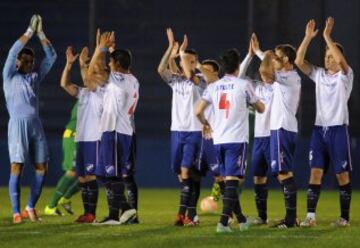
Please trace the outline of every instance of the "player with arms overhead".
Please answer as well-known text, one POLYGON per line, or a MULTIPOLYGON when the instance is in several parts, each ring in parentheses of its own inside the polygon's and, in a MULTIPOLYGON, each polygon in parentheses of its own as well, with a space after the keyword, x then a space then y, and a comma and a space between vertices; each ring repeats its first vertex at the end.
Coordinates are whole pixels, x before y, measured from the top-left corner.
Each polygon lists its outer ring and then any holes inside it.
POLYGON ((128 163, 131 150, 132 137, 134 130, 131 121, 132 116, 134 115, 139 97, 139 82, 130 71, 132 59, 132 56, 129 50, 119 49, 115 49, 110 53, 109 72, 106 67, 106 56, 110 47, 114 46, 115 42, 114 33, 105 32, 101 36, 100 41, 91 60, 87 76, 90 78, 96 74, 100 74, 107 78, 103 101, 103 110, 100 121, 100 130, 101 134, 100 153, 99 163, 96 169, 96 174, 105 184, 108 200, 109 216, 99 223, 113 225, 124 224, 136 217, 136 210, 134 206, 130 206, 125 196, 125 187, 123 178, 126 173, 126 164, 128 163), (120 208, 122 212, 119 219, 120 208))
POLYGON ((29 26, 27 30, 15 43, 10 50, 3 69, 3 78, 4 82, 3 86, 7 108, 10 116, 8 128, 8 141, 11 167, 11 171, 9 183, 9 191, 13 212, 13 223, 21 223, 22 219, 20 215, 20 179, 25 161, 29 160, 35 166, 35 178, 31 187, 30 196, 25 209, 22 214, 22 218, 30 218, 31 222, 36 222, 40 220, 36 213, 35 206, 40 196, 44 182, 47 170, 48 156, 48 152, 46 140, 39 114, 39 87, 41 83, 50 70, 56 59, 56 53, 51 44, 44 34, 42 24, 42 18, 38 15, 33 15, 29 26), (35 32, 39 38, 45 53, 45 57, 40 64, 39 70, 35 72, 33 68, 35 56, 33 49, 25 47, 35 32))
POLYGON ((315 126, 312 133, 310 145, 309 160, 311 171, 309 186, 307 194, 307 215, 305 220, 301 224, 302 227, 311 227, 316 225, 315 215, 317 204, 320 194, 322 177, 327 170, 331 161, 334 167, 339 186, 340 194, 340 199, 341 217, 335 222, 331 224, 336 227, 345 227, 350 226, 349 217, 351 197, 352 191, 350 179, 350 174, 352 167, 350 149, 350 139, 348 131, 349 119, 348 102, 352 89, 354 77, 353 71, 348 64, 344 54, 343 48, 340 44, 333 41, 331 35, 334 24, 334 19, 330 16, 326 21, 325 28, 323 32, 323 36, 326 43, 326 48, 324 61, 325 67, 318 67, 311 64, 305 60, 306 51, 311 41, 319 33, 316 29, 314 20, 310 20, 307 24, 305 31, 305 36, 297 52, 296 63, 300 70, 309 77, 315 83, 316 103, 316 115, 315 126))
POLYGON ((171 55, 174 50, 178 46, 174 39, 173 33, 171 29, 167 29, 167 34, 169 45, 158 67, 158 72, 163 80, 172 88, 172 112, 171 135, 171 165, 173 172, 177 174, 181 184, 180 205, 174 224, 179 226, 186 225, 194 225, 198 224, 196 217, 196 206, 195 202, 198 194, 200 185, 193 176, 201 144, 201 125, 194 113, 196 103, 200 100, 202 92, 205 86, 205 81, 195 73, 196 66, 198 62, 198 56, 195 50, 187 49, 188 42, 185 34, 184 40, 180 48, 180 64, 181 68, 180 73, 176 73, 176 69, 171 55))

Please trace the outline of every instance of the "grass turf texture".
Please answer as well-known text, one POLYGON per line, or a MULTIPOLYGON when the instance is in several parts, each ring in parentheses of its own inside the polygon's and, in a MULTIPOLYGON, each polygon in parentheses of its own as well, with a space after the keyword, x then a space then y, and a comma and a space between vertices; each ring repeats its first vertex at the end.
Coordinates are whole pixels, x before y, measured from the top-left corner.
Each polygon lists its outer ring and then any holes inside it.
MULTIPOLYGON (((140 189, 140 203, 139 210, 141 224, 125 226, 94 226, 87 224, 75 224, 74 221, 77 216, 51 217, 42 217, 42 223, 26 223, 18 225, 11 224, 11 210, 7 188, 0 188, 0 248, 33 247, 92 247, 137 247, 141 248, 150 247, 168 247, 172 248, 183 247, 209 248, 214 247, 264 247, 268 248, 277 247, 295 248, 308 246, 312 248, 319 247, 360 247, 360 195, 357 190, 353 194, 351 213, 351 228, 336 229, 329 227, 329 223, 337 219, 339 215, 339 206, 338 191, 322 191, 318 208, 317 227, 312 229, 302 229, 298 228, 289 230, 270 229, 264 226, 260 227, 253 227, 245 232, 238 231, 238 225, 233 225, 234 234, 216 234, 215 229, 221 209, 220 203, 217 214, 203 214, 199 211, 201 223, 199 227, 178 227, 172 226, 173 219, 177 211, 179 191, 175 189, 140 189)), ((283 195, 278 191, 269 191, 269 201, 268 206, 270 219, 278 219, 283 217, 284 211, 283 195)), ((254 202, 253 191, 245 190, 241 197, 243 211, 248 216, 256 216, 256 210, 254 202)), ((97 215, 100 220, 107 214, 107 210, 104 189, 101 187, 97 215)), ((298 216, 303 220, 306 210, 306 195, 303 190, 298 196, 298 216)), ((41 214, 53 190, 52 188, 45 188, 37 207, 39 213, 41 214)), ((80 194, 73 197, 73 206, 77 215, 81 213, 80 194)), ((25 205, 29 191, 25 188, 22 192, 22 206, 25 205)), ((202 190, 201 199, 209 194, 209 190, 202 190)))

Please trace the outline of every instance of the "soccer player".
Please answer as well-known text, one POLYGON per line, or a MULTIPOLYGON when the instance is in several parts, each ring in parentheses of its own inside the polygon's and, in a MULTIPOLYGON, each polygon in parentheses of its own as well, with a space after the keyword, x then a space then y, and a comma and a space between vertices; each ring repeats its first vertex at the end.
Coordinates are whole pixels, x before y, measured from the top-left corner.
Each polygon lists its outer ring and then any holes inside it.
POLYGON ((255 95, 249 82, 243 79, 238 78, 240 61, 239 52, 235 49, 231 49, 224 54, 221 58, 222 65, 225 73, 224 77, 214 83, 210 84, 204 93, 196 109, 196 114, 203 127, 203 132, 206 137, 213 137, 220 166, 221 175, 225 177, 225 190, 223 200, 224 205, 220 221, 217 226, 217 232, 230 232, 232 231, 228 224, 229 218, 234 211, 240 226, 240 230, 242 230, 246 219, 241 212, 238 193, 239 184, 243 183, 246 167, 246 151, 248 140, 248 104, 253 105, 257 111, 264 112, 264 106, 255 95), (214 110, 214 120, 211 127, 209 123, 204 117, 204 111, 209 104, 214 110))
MULTIPOLYGON (((131 208, 136 209, 136 217, 130 219, 126 224, 139 224, 138 211, 138 187, 135 178, 135 170, 137 154, 137 142, 135 130, 135 118, 134 113, 130 118, 132 127, 134 131, 132 137, 129 158, 122 170, 122 175, 124 182, 127 194, 127 198, 131 208)), ((112 53, 115 49, 115 42, 109 48, 109 52, 112 53)))
MULTIPOLYGON (((262 113, 255 112, 255 116, 254 139, 251 162, 251 167, 254 173, 254 177, 255 201, 258 213, 258 217, 252 220, 252 225, 261 225, 267 223, 267 199, 268 195, 267 184, 267 172, 271 165, 270 158, 270 117, 273 94, 273 90, 272 85, 274 81, 274 73, 272 63, 273 56, 271 51, 268 51, 260 65, 259 71, 262 82, 258 83, 254 83, 255 94, 265 106, 265 111, 262 113)), ((247 66, 243 69, 245 73, 254 53, 252 49, 252 38, 250 41, 250 51, 244 61, 247 66)))
POLYGON ((341 217, 331 225, 335 227, 345 227, 350 226, 349 217, 352 189, 349 175, 352 169, 350 149, 350 139, 348 131, 349 119, 349 115, 347 103, 350 97, 354 78, 353 71, 348 64, 344 54, 343 47, 338 43, 334 42, 331 36, 334 24, 334 19, 330 16, 326 21, 325 27, 323 33, 323 37, 326 43, 324 63, 324 67, 314 66, 305 60, 306 51, 313 38, 317 35, 318 31, 314 20, 310 20, 306 25, 305 36, 297 52, 296 63, 300 70, 310 78, 315 83, 316 103, 316 115, 315 126, 312 133, 310 145, 309 160, 311 171, 307 195, 307 215, 305 220, 301 224, 302 227, 312 227, 316 225, 316 220, 315 215, 317 204, 320 194, 322 177, 327 170, 331 161, 334 167, 339 186, 340 194, 340 203, 341 217))
POLYGON ((104 75, 108 78, 103 99, 103 110, 100 120, 100 129, 101 133, 100 154, 99 163, 96 169, 96 173, 105 184, 109 209, 109 216, 99 223, 104 224, 114 225, 126 223, 136 217, 136 210, 128 202, 125 196, 125 188, 123 176, 124 167, 129 160, 132 137, 134 130, 131 124, 131 118, 135 112, 139 96, 139 82, 130 72, 132 57, 130 51, 122 49, 116 49, 110 53, 110 60, 109 64, 110 72, 105 67, 105 59, 110 47, 114 45, 115 41, 114 33, 105 32, 101 36, 100 41, 91 60, 87 76, 90 77, 97 73, 94 67, 98 66, 100 69, 99 73, 104 75), (119 219, 120 208, 122 212, 119 219))
MULTIPOLYGON (((76 173, 79 179, 82 194, 82 198, 84 210, 84 214, 79 216, 76 222, 81 223, 91 223, 95 221, 97 201, 98 197, 98 186, 95 174, 96 165, 98 164, 98 154, 100 135, 99 128, 103 97, 103 88, 97 85, 91 77, 86 77, 84 81, 84 87, 80 87, 70 82, 70 73, 73 64, 79 55, 74 55, 71 47, 68 47, 66 51, 66 63, 61 80, 61 87, 65 89, 70 95, 78 98, 78 107, 76 129, 76 135, 75 139, 77 148, 76 155, 76 173)), ((85 47, 82 52, 87 51, 85 47)))
MULTIPOLYGON (((221 188, 224 188, 224 179, 220 176, 219 165, 216 156, 216 151, 213 143, 213 139, 209 136, 207 140, 205 137, 202 137, 201 147, 200 152, 198 164, 198 170, 200 171, 201 175, 205 176, 207 171, 209 170, 213 173, 216 184, 217 182, 221 188)), ((220 67, 218 63, 214 60, 207 59, 201 62, 197 67, 204 77, 207 84, 207 87, 212 83, 219 80, 219 75, 220 67)), ((213 120, 213 109, 209 107, 205 109, 204 115, 211 124, 213 120)))
POLYGON ((8 127, 8 133, 9 151, 11 166, 11 171, 9 183, 9 191, 13 212, 13 223, 22 223, 22 218, 29 218, 33 222, 40 221, 35 209, 36 204, 40 196, 47 171, 48 153, 45 135, 39 116, 38 100, 39 88, 40 84, 43 80, 50 70, 56 59, 56 53, 49 40, 45 36, 42 25, 42 18, 38 15, 33 15, 28 28, 24 34, 17 40, 10 50, 3 69, 4 90, 7 108, 10 116, 8 127), (20 212, 20 179, 24 164, 27 159, 35 166, 35 177, 32 185, 29 199, 25 209, 21 217, 20 212), (40 65, 39 71, 33 71, 35 55, 33 50, 25 46, 35 32, 39 38, 45 53, 45 57, 40 65))
POLYGON ((58 205, 62 206, 69 214, 73 215, 74 213, 71 206, 71 197, 77 193, 80 189, 79 185, 79 181, 76 174, 75 167, 76 149, 75 138, 76 130, 77 112, 77 108, 78 104, 76 103, 73 107, 71 112, 71 116, 69 121, 66 126, 63 136, 62 142, 63 158, 62 167, 65 173, 60 179, 57 184, 55 191, 51 196, 49 204, 45 207, 44 211, 44 215, 53 216, 62 216, 62 214, 58 207, 58 205))
POLYGON ((171 135, 171 165, 173 172, 177 174, 182 187, 180 197, 180 206, 174 224, 178 226, 189 225, 197 225, 196 209, 191 198, 196 196, 200 190, 200 183, 194 178, 195 164, 201 145, 201 124, 196 118, 194 112, 196 104, 200 99, 205 83, 195 72, 198 59, 196 51, 187 48, 188 42, 185 34, 184 40, 180 48, 180 56, 181 74, 175 73, 173 69, 169 68, 170 64, 170 56, 176 44, 172 30, 168 27, 167 34, 169 45, 158 67, 158 72, 163 80, 172 88, 172 112, 171 135))
MULTIPOLYGON (((284 219, 279 222, 274 224, 273 227, 282 228, 289 228, 297 226, 296 213, 297 190, 292 167, 295 150, 298 127, 296 116, 300 99, 301 85, 301 79, 295 68, 294 61, 296 57, 296 52, 295 48, 288 44, 281 44, 276 47, 273 56, 272 62, 275 72, 275 79, 272 85, 273 91, 273 97, 270 115, 270 145, 271 169, 274 176, 276 176, 283 189, 286 211, 286 215, 284 219)), ((252 35, 252 39, 253 49, 256 55, 262 59, 264 58, 264 53, 260 50, 258 41, 256 35, 252 35)), ((263 188, 259 194, 265 195, 266 189, 263 188)))

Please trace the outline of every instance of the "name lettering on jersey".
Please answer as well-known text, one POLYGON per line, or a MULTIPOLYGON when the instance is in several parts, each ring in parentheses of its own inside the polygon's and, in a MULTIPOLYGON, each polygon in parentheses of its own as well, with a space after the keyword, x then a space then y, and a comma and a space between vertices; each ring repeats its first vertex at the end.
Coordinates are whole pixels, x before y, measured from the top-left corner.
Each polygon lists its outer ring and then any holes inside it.
POLYGON ((234 88, 234 84, 228 84, 224 85, 217 85, 216 87, 216 91, 220 91, 233 90, 234 88))

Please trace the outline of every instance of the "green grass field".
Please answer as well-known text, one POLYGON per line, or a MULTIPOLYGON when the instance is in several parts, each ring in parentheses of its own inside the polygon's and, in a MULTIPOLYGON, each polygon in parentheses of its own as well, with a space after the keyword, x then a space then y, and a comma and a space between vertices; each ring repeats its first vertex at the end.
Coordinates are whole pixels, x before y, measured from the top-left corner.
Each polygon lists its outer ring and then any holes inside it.
MULTIPOLYGON (((168 248, 187 247, 207 248, 214 247, 264 247, 268 248, 277 247, 307 247, 311 248, 320 247, 360 247, 360 192, 353 192, 351 228, 335 229, 329 227, 329 223, 337 218, 339 213, 338 192, 323 191, 319 203, 317 219, 318 224, 316 228, 303 230, 299 228, 288 230, 270 229, 266 227, 253 227, 245 232, 239 232, 236 225, 232 226, 235 232, 230 234, 215 234, 215 227, 218 220, 218 214, 200 214, 200 227, 176 227, 171 225, 177 209, 178 201, 178 190, 172 189, 140 189, 140 204, 139 211, 141 224, 128 226, 104 226, 82 225, 73 223, 75 216, 55 217, 43 217, 42 223, 27 223, 16 225, 11 225, 11 209, 6 188, 0 188, 0 248, 33 247, 65 247, 69 248, 76 247, 136 247, 140 248, 151 247, 164 247, 168 248)), ((268 206, 270 219, 277 219, 283 217, 284 209, 283 197, 279 191, 271 191, 269 195, 269 202, 268 206)), ((255 216, 256 212, 252 190, 245 190, 241 197, 242 205, 244 213, 249 216, 255 216)), ((105 194, 102 188, 99 199, 98 218, 102 219, 107 213, 105 194)), ((306 200, 305 192, 300 192, 298 198, 298 214, 300 218, 304 217, 306 210, 306 200)), ((45 188, 38 204, 37 210, 41 213, 52 192, 53 188, 45 188)), ((81 213, 80 195, 76 195, 73 200, 74 209, 77 213, 81 213)), ((24 189, 22 196, 22 206, 26 203, 28 189, 24 189)), ((203 190, 202 197, 209 195, 209 190, 203 190)))

